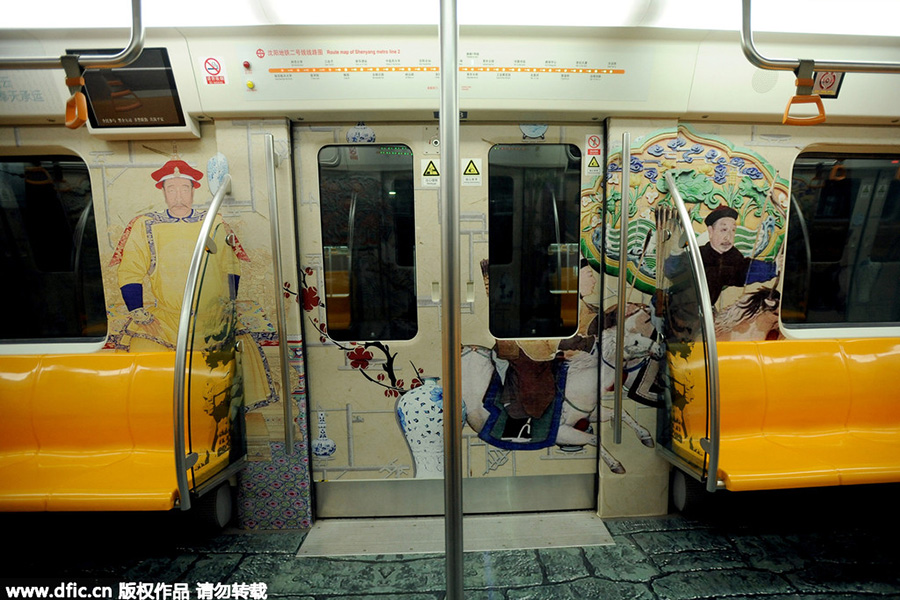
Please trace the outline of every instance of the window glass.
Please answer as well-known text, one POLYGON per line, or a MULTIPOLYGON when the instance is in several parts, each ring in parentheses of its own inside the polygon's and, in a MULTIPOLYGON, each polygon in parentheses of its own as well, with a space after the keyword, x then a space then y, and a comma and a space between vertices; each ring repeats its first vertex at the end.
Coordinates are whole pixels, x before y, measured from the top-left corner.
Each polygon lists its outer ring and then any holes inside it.
POLYGON ((576 333, 578 321, 578 300, 579 230, 581 154, 577 146, 568 144, 513 144, 493 146, 489 153, 489 256, 487 274, 489 298, 489 325, 491 333, 498 338, 566 337, 576 333))
POLYGON ((0 268, 6 291, 0 295, 0 342, 45 341, 98 341, 106 338, 107 324, 100 261, 89 174, 86 164, 77 157, 64 156, 0 157, 0 268))
POLYGON ((900 320, 900 169, 900 157, 894 156, 807 153, 797 158, 792 175, 792 209, 786 255, 782 319, 787 327, 897 324, 900 320))
POLYGON ((417 331, 415 268, 415 230, 412 150, 404 145, 325 146, 318 155, 327 333, 337 341, 370 340, 404 340, 413 338, 417 331))

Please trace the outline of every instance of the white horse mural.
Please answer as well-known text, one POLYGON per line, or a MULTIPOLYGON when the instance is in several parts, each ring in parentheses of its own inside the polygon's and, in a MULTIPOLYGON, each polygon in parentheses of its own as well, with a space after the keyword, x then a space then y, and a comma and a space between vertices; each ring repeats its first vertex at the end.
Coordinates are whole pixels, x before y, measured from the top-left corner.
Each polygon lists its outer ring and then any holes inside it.
MULTIPOLYGON (((564 361, 565 381, 558 405, 558 418, 556 422, 555 435, 547 445, 555 444, 561 447, 582 446, 598 446, 602 460, 614 473, 625 473, 624 467, 606 448, 598 443, 598 435, 585 426, 609 421, 613 415, 612 409, 598 404, 597 358, 595 353, 577 352, 564 361)), ((489 348, 478 346, 465 346, 462 355, 462 394, 469 426, 485 440, 494 445, 500 445, 496 442, 481 433, 491 419, 489 389, 498 376, 502 382, 504 375, 504 365, 489 348)), ((626 412, 623 412, 623 423, 634 431, 641 443, 648 447, 654 447, 654 442, 651 433, 626 412)), ((509 444, 506 448, 515 449, 515 444, 509 444)))
MULTIPOLYGON (((598 360, 596 342, 590 351, 566 351, 555 370, 557 394, 541 419, 545 421, 539 437, 523 439, 501 437, 504 410, 498 399, 510 367, 508 361, 498 358, 496 351, 483 346, 469 345, 462 348, 461 360, 462 376, 462 396, 465 421, 480 438, 493 446, 510 450, 532 450, 556 445, 563 449, 596 446, 604 463, 613 473, 624 473, 626 468, 598 440, 596 425, 610 420, 613 416, 613 409, 598 403, 598 386, 602 384, 605 392, 612 389, 616 351, 615 327, 608 327, 601 332, 602 357, 598 360), (602 371, 598 380, 598 365, 602 371)), ((653 338, 653 328, 648 307, 629 303, 625 325, 624 364, 626 386, 633 384, 639 369, 662 357, 663 349, 653 338)), ((435 455, 440 453, 442 429, 442 406, 420 406, 419 394, 409 392, 400 397, 398 405, 401 426, 415 457, 427 445, 435 455)), ((634 432, 638 440, 646 447, 655 447, 652 433, 627 412, 623 410, 623 423, 634 432)), ((430 458, 420 467, 417 460, 417 477, 438 476, 437 469, 424 465, 435 462, 430 458)))
MULTIPOLYGON (((649 361, 658 361, 664 356, 664 349, 656 340, 656 329, 652 321, 650 310, 647 306, 638 304, 627 304, 626 309, 626 318, 624 323, 623 366, 625 387, 629 388, 635 384, 635 377, 641 369, 647 365, 649 361)), ((601 380, 604 392, 613 392, 615 381, 615 367, 617 351, 616 342, 616 327, 613 325, 603 330, 601 336, 601 380)))

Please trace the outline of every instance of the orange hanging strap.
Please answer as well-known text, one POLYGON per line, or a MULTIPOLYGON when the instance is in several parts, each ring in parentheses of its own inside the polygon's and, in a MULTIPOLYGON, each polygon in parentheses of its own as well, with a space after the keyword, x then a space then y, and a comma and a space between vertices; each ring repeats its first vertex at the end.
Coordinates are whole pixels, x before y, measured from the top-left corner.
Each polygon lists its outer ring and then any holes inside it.
POLYGON ((846 167, 842 164, 839 163, 832 166, 829 175, 829 181, 842 181, 846 179, 847 173, 846 167))
POLYGON ((87 103, 85 95, 79 91, 74 94, 67 100, 66 107, 65 124, 68 129, 77 129, 83 125, 87 119, 87 103))
POLYGON ((61 57, 61 61, 66 74, 66 83, 71 95, 66 103, 65 120, 66 127, 70 129, 77 129, 86 123, 88 113, 87 106, 87 100, 82 90, 85 82, 81 70, 77 55, 66 55, 61 57))
POLYGON ((795 81, 796 88, 796 94, 790 99, 784 112, 782 122, 788 125, 813 125, 822 123, 826 120, 823 103, 820 96, 812 93, 814 85, 814 60, 800 60, 800 64, 796 72, 797 77, 795 81), (801 104, 815 104, 817 108, 817 115, 804 117, 796 117, 789 114, 792 107, 801 104))

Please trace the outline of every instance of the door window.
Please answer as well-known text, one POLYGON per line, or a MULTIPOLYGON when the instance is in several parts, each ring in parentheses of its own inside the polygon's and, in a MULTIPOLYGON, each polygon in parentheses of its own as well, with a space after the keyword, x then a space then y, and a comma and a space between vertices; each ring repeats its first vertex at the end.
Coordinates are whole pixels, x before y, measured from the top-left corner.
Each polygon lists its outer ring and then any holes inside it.
POLYGON ((415 266, 415 233, 413 173, 413 153, 407 145, 360 145, 323 147, 318 155, 325 298, 328 336, 339 341, 380 340, 409 340, 417 334, 415 266))
POLYGON ((489 299, 489 325, 492 335, 499 338, 543 338, 568 337, 576 332, 578 321, 579 221, 581 174, 580 164, 581 154, 577 146, 570 144, 511 144, 493 146, 489 152, 489 256, 487 272, 489 299))

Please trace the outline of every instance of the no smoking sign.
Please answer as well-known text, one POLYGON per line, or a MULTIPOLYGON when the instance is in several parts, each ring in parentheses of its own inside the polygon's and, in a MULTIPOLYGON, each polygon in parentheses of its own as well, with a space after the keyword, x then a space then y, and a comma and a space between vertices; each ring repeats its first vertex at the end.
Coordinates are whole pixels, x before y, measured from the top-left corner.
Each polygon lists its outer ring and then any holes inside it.
POLYGON ((213 58, 207 58, 204 63, 204 67, 206 71, 210 75, 219 75, 221 71, 221 63, 217 59, 213 58))
POLYGON ((210 85, 217 84, 225 84, 226 80, 224 62, 220 57, 208 57, 202 60, 202 66, 204 73, 206 83, 210 85))

